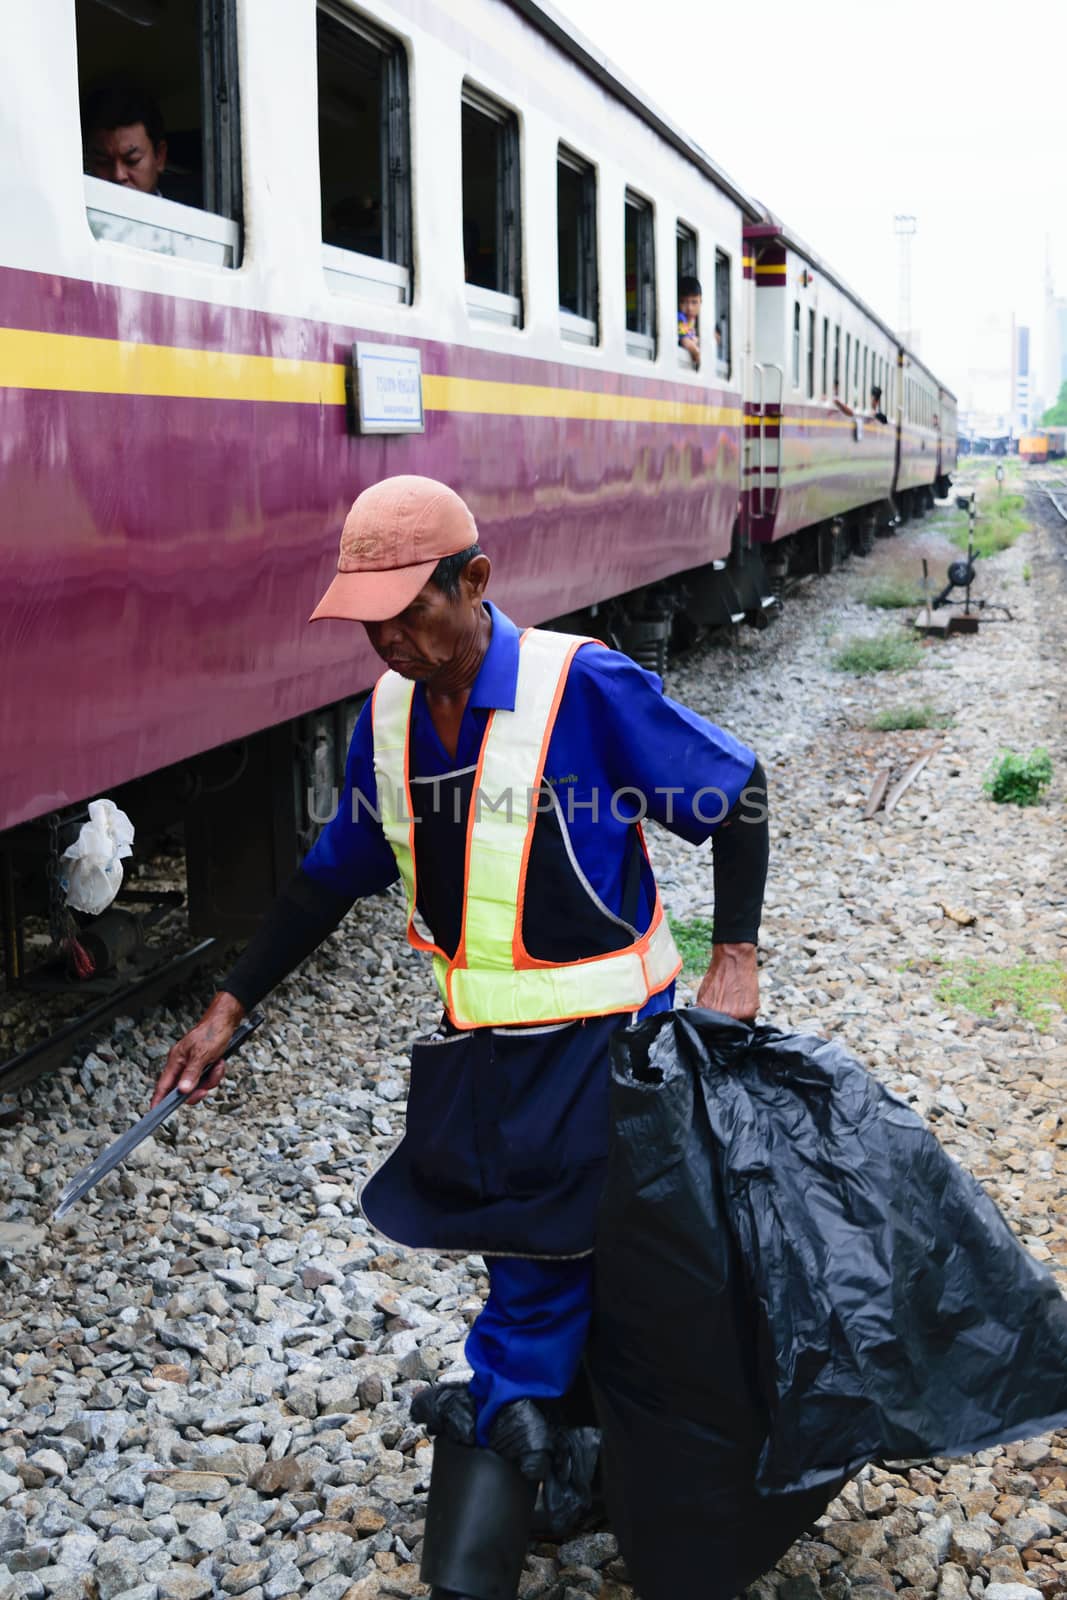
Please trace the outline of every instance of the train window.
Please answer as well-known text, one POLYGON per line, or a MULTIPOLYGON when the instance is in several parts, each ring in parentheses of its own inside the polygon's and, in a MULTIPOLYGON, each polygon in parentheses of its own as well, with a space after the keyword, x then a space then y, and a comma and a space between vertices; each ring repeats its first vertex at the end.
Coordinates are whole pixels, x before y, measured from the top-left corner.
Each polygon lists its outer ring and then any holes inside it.
POLYGON ((845 339, 844 366, 843 377, 843 390, 841 397, 846 403, 850 400, 849 389, 851 353, 851 335, 846 332, 845 339))
POLYGON ((557 154, 557 234, 558 300, 562 338, 571 342, 594 345, 599 341, 596 215, 596 173, 591 165, 560 145, 557 154))
POLYGON ((801 332, 801 309, 799 301, 794 301, 793 314, 792 341, 792 383, 794 388, 800 388, 801 332))
POLYGON ((841 343, 841 325, 837 324, 834 331, 833 376, 833 393, 835 397, 839 397, 840 387, 840 365, 841 343))
POLYGON ((822 325, 821 370, 821 393, 824 400, 828 395, 828 369, 829 335, 830 326, 828 317, 823 316, 822 325))
POLYGON ((732 361, 731 314, 731 281, 730 258, 724 251, 717 249, 715 253, 715 330, 717 365, 719 373, 725 377, 730 375, 732 361))
POLYGON ((857 406, 861 404, 859 384, 860 370, 860 344, 858 339, 854 342, 853 351, 852 394, 852 403, 857 406))
POLYGON ((651 202, 627 189, 625 196, 624 238, 627 348, 627 353, 640 359, 654 360, 656 352, 656 296, 654 218, 651 202))
POLYGON ((76 0, 75 9, 86 209, 90 229, 96 238, 226 267, 237 266, 240 257, 241 181, 235 0, 199 0, 192 4, 166 6, 161 0, 76 0))
POLYGON ((520 180, 519 131, 516 115, 468 84, 464 84, 461 123, 462 155, 462 228, 467 307, 473 319, 512 326, 522 326, 521 283, 520 180))
MULTIPOLYGON (((692 279, 699 283, 699 252, 697 232, 680 220, 676 229, 676 278, 679 307, 679 324, 682 320, 681 307, 683 280, 692 279)), ((693 371, 693 359, 689 352, 679 346, 678 353, 678 364, 693 371)), ((697 318, 696 331, 699 340, 701 332, 701 319, 697 318)))
POLYGON ((868 387, 868 368, 869 352, 868 347, 864 346, 863 349, 862 372, 862 405, 865 409, 869 403, 870 395, 868 387))
POLYGON ((330 287, 393 303, 410 302, 412 273, 409 141, 406 52, 399 41, 343 8, 320 3, 317 14, 318 132, 323 267, 330 287))
POLYGON ((816 351, 816 313, 813 308, 809 308, 808 315, 807 373, 807 394, 810 399, 815 393, 816 351))

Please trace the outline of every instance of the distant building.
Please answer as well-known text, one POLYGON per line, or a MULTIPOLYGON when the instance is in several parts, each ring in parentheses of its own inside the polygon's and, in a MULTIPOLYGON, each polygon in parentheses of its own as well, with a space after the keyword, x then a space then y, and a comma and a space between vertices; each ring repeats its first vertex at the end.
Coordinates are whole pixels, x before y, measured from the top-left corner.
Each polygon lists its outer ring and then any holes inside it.
POLYGON ((985 436, 1004 436, 1012 432, 1015 409, 1014 375, 1016 332, 1013 316, 991 312, 981 319, 973 331, 970 344, 971 355, 960 399, 960 409, 972 419, 975 433, 985 436))
POLYGON ((1063 383, 1067 380, 1067 298, 1053 296, 1051 280, 1048 280, 1045 305, 1044 358, 1041 376, 1042 411, 1056 403, 1063 383))

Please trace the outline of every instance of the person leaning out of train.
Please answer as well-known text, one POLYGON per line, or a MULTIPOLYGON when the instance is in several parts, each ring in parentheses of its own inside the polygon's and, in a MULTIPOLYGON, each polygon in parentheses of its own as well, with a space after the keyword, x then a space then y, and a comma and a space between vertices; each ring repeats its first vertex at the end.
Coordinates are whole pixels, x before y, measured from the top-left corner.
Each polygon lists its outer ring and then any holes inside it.
POLYGON ((883 424, 889 421, 882 408, 882 391, 880 386, 874 384, 871 391, 871 410, 873 414, 873 420, 883 424))
POLYGON ((83 98, 81 112, 85 172, 90 176, 146 193, 161 195, 160 180, 166 168, 167 143, 162 115, 154 98, 131 80, 117 78, 94 86, 83 98))
POLYGON ((841 399, 839 391, 839 382, 835 380, 833 386, 832 404, 844 415, 850 418, 854 418, 856 413, 851 406, 841 399))
POLYGON ((696 369, 700 367, 699 319, 702 305, 702 290, 699 280, 692 276, 683 276, 678 281, 678 342, 680 347, 688 352, 696 369))
POLYGON ((485 596, 491 569, 469 507, 444 483, 408 474, 371 485, 356 499, 343 528, 337 575, 312 617, 362 626, 385 671, 354 727, 342 803, 198 1024, 171 1052, 155 1096, 179 1084, 197 1101, 224 1076, 220 1057, 241 1017, 333 931, 355 900, 402 882, 409 942, 431 955, 444 1012, 432 1034, 413 1043, 405 1136, 359 1194, 362 1213, 387 1238, 411 1248, 485 1255, 490 1293, 465 1343, 470 1385, 439 1384, 417 1395, 412 1416, 437 1434, 421 1564, 432 1599, 514 1600, 539 1483, 555 1483, 576 1439, 562 1404, 578 1378, 593 1307, 593 1248, 610 1138, 611 1038, 634 1018, 670 1009, 680 963, 636 818, 646 814, 693 845, 710 842, 715 906, 710 962, 697 1004, 739 1019, 754 1018, 759 1002, 756 944, 768 858, 766 779, 752 750, 663 694, 660 679, 601 643, 542 628, 520 629, 485 596))

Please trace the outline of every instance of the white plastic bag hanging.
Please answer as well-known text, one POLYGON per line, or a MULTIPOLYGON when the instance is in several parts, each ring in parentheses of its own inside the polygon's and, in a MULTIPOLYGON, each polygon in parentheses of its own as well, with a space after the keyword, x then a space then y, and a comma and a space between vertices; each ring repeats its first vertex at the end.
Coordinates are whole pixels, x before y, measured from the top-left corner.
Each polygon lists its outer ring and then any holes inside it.
POLYGON ((89 806, 89 821, 83 825, 76 841, 63 852, 63 859, 71 865, 61 881, 66 891, 66 904, 77 911, 93 915, 99 914, 109 906, 117 894, 123 879, 122 859, 132 854, 134 828, 127 815, 107 798, 93 801, 89 806))

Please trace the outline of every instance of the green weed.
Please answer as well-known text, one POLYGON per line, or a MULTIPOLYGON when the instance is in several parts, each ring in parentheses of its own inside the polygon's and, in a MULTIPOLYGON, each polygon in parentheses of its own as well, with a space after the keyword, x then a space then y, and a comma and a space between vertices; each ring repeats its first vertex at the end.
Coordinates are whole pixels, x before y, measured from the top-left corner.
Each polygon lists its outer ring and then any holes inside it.
POLYGON ((698 916, 683 920, 668 912, 669 924, 686 972, 692 975, 703 975, 707 968, 711 955, 713 925, 710 919, 698 916))
POLYGON ((1010 803, 1024 807, 1038 804, 1052 780, 1052 765, 1048 750, 1039 747, 1026 757, 1010 751, 1004 751, 985 779, 983 787, 996 803, 1010 803))
MULTIPOLYGON (((1008 492, 998 496, 987 493, 980 497, 974 535, 974 549, 977 556, 987 558, 1011 547, 1022 534, 1028 531, 1030 525, 1025 515, 1025 496, 1008 492)), ((969 522, 964 514, 950 532, 952 543, 960 550, 968 549, 969 522)))
POLYGON ((1022 577, 1024 582, 1028 584, 1031 582, 1032 576, 1032 569, 1030 563, 1026 562, 1023 566, 1022 571, 1022 577))
POLYGON ((833 665, 836 670, 859 676, 867 676, 884 671, 902 671, 916 666, 922 657, 921 647, 913 640, 897 634, 886 633, 872 638, 855 638, 847 642, 833 658, 833 665))
POLYGON ((891 708, 877 714, 872 720, 869 725, 872 730, 884 732, 947 727, 953 722, 951 714, 938 712, 928 705, 891 708))
POLYGON ((1039 1032, 1047 1032, 1052 1019, 1050 1013, 1056 1005, 1067 1010, 1067 969, 1056 963, 1036 964, 1022 960, 1010 966, 984 965, 973 959, 968 959, 948 969, 937 984, 936 997, 941 1004, 964 1007, 979 1016, 994 1017, 1000 1008, 1010 1008, 1021 1018, 1034 1024, 1039 1032))
POLYGON ((870 608, 885 609, 902 609, 920 606, 922 602, 922 596, 917 584, 904 578, 889 575, 876 580, 872 583, 863 595, 864 604, 870 608))

